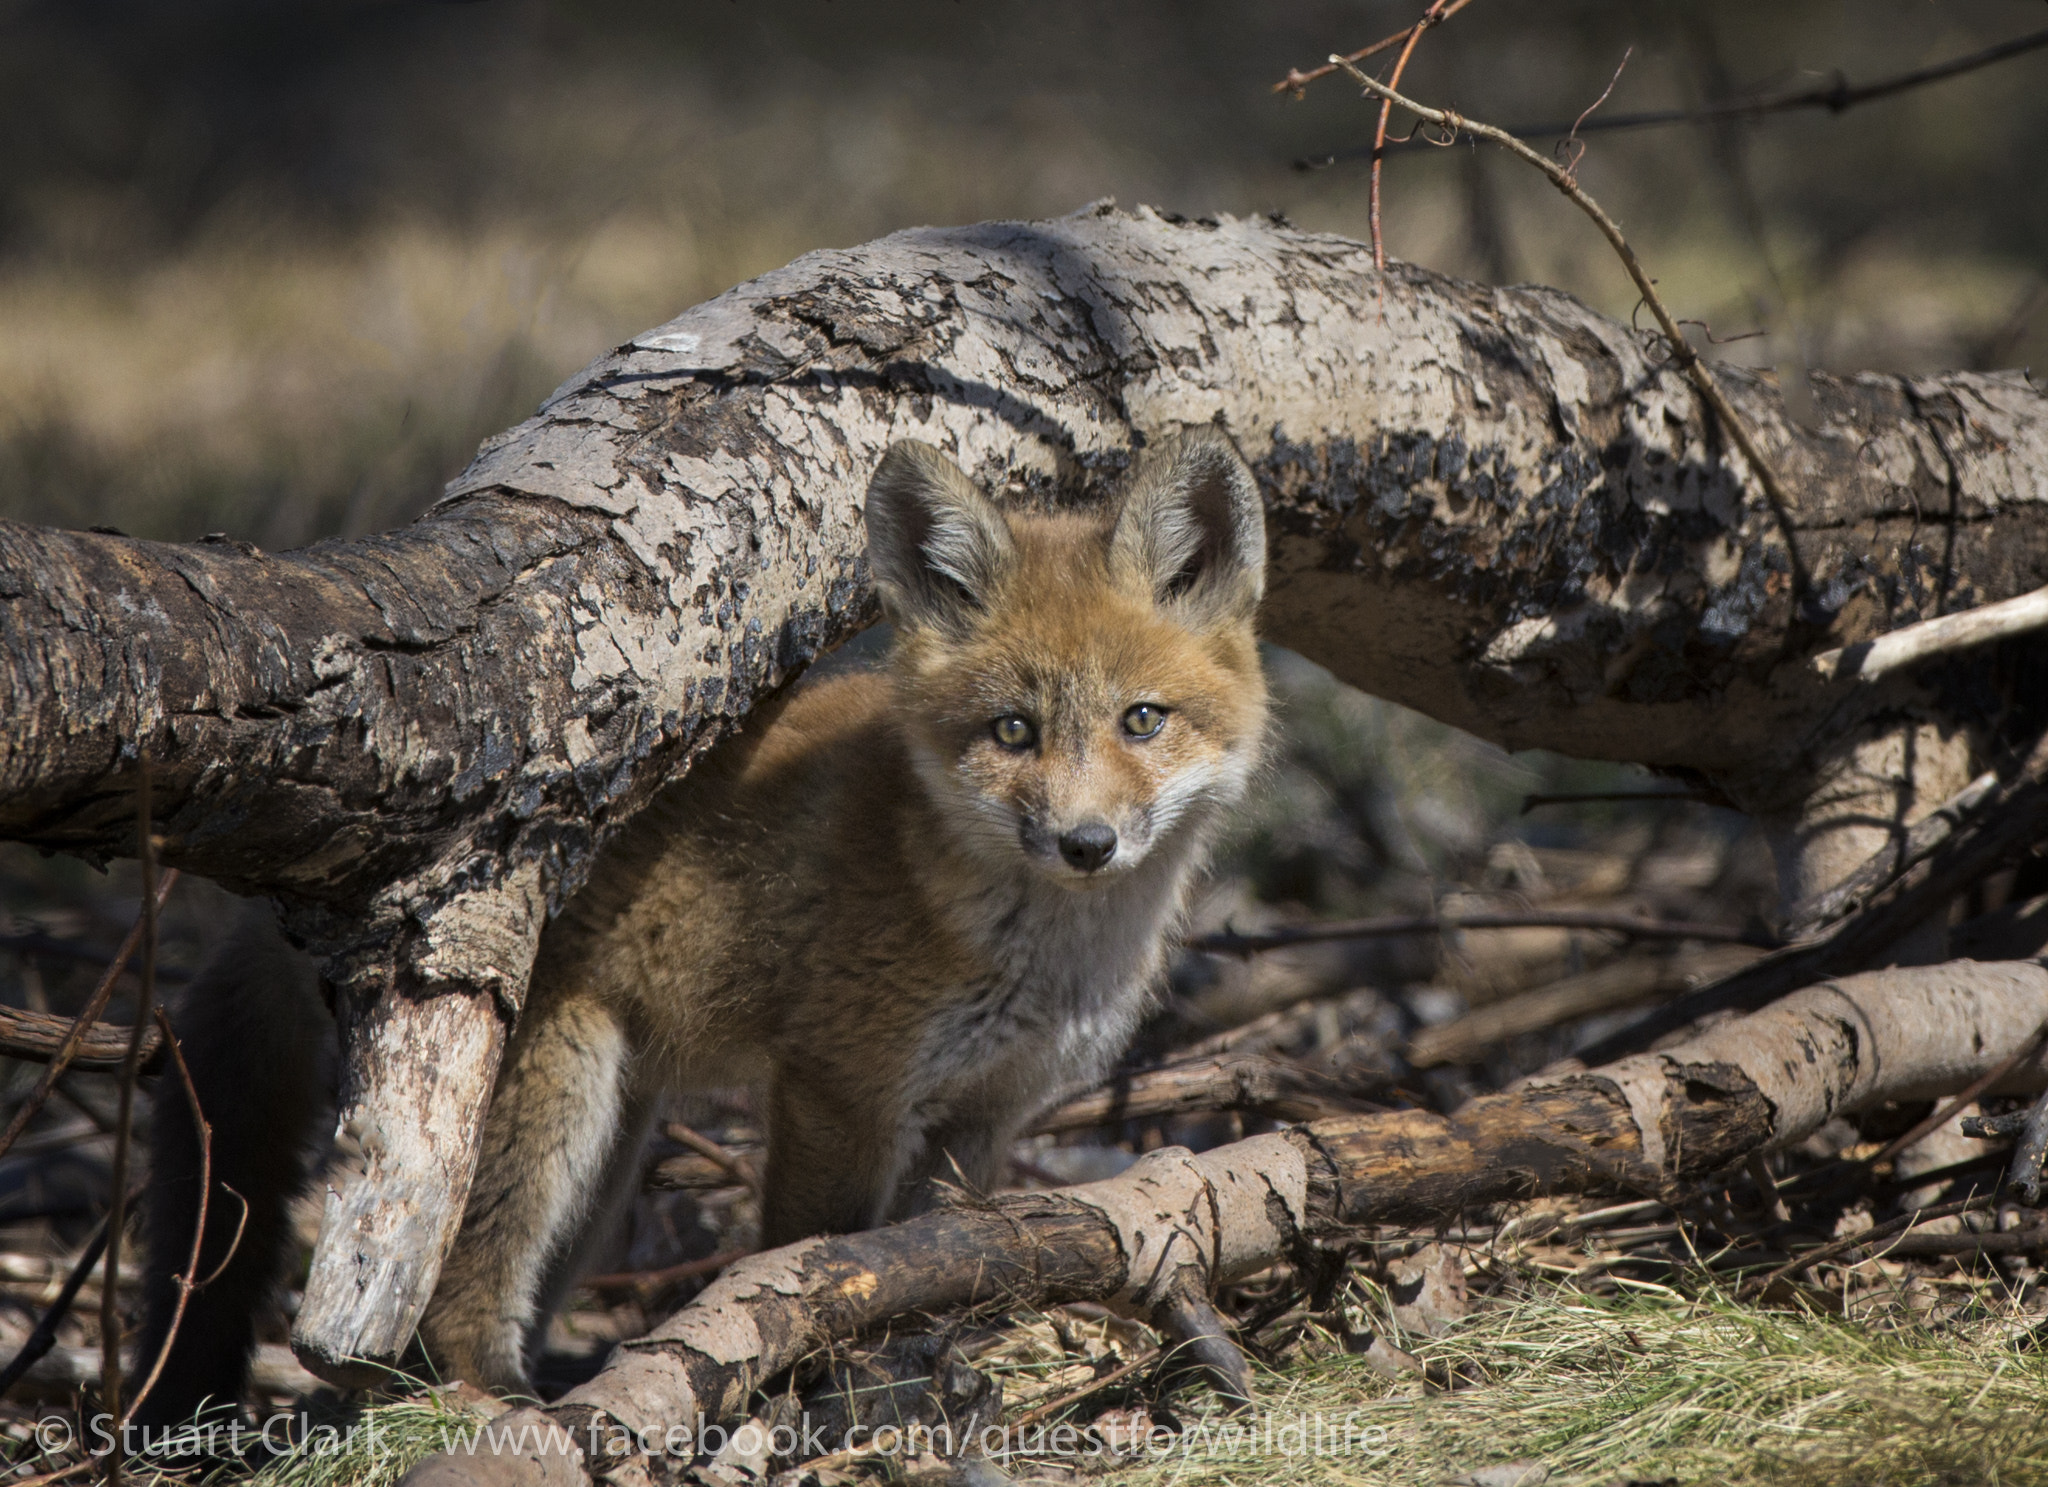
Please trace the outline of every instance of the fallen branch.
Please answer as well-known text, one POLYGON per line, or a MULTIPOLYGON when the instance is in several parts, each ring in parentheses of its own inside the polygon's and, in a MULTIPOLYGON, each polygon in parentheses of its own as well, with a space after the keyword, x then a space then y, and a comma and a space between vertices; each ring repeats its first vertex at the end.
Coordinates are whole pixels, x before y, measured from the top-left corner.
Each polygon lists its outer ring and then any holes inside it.
POLYGON ((1520 994, 1417 1033, 1407 1051, 1408 1062, 1417 1067, 1472 1062, 1506 1039, 1547 1029, 1565 1022, 1670 996, 1754 962, 1756 952, 1740 946, 1724 946, 1675 956, 1627 959, 1520 994))
POLYGON ((1223 1111, 1252 1111, 1296 1123, 1357 1109, 1365 1095, 1356 1085, 1287 1060, 1253 1054, 1227 1054, 1178 1062, 1125 1077, 1065 1102, 1040 1118, 1032 1128, 1041 1134, 1100 1128, 1129 1120, 1154 1120, 1176 1116, 1223 1111))
MULTIPOLYGON (((1318 1249, 1369 1224, 1435 1225, 1473 1207, 1553 1193, 1646 1190, 1659 1196, 1815 1131, 1835 1113, 1955 1089, 2023 1043, 2048 1015, 2048 966, 1965 963, 1879 972, 1811 988, 1762 1013, 1725 1023, 1678 1047, 1476 1099, 1449 1118, 1417 1110, 1334 1118, 1194 1154, 1176 1148, 1150 1153, 1116 1180, 975 1202, 867 1233, 812 1240, 740 1261, 648 1337, 621 1345, 603 1372, 550 1405, 513 1412, 475 1455, 440 1455, 413 1469, 409 1487, 582 1487, 596 1475, 646 1481, 641 1457, 666 1451, 675 1421, 729 1421, 747 1414, 756 1390, 816 1349, 909 1314, 1090 1300, 1156 1319, 1186 1296, 1191 1278, 1210 1288, 1286 1259, 1311 1264, 1318 1249)), ((2039 1052, 2013 1073, 2016 1088, 2048 1083, 2039 1052)))
MULTIPOLYGON (((51 1062, 65 1046, 77 1019, 20 1008, 0 1007, 0 1056, 42 1063, 51 1062)), ((129 1025, 97 1022, 87 1025, 70 1061, 70 1067, 93 1072, 117 1072, 124 1062, 131 1032, 129 1025)), ((153 1029, 144 1030, 141 1072, 154 1073, 161 1067, 164 1049, 160 1035, 153 1029)))
POLYGON ((1594 910, 1535 910, 1503 913, 1449 913, 1387 917, 1308 924, 1249 934, 1226 930, 1186 939, 1187 948, 1213 954, 1243 955, 1313 943, 1472 930, 1552 928, 1613 932, 1639 939, 1690 940, 1774 948, 1781 943, 1776 938, 1747 929, 1687 921, 1655 920, 1634 914, 1594 910))

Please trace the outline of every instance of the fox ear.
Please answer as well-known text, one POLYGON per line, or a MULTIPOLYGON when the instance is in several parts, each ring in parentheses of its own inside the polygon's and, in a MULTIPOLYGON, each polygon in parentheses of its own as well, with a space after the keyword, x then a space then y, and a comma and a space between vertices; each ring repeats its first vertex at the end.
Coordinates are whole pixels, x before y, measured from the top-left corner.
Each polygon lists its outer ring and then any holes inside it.
POLYGON ((1111 540, 1113 561, 1134 566, 1151 584, 1158 602, 1184 608, 1203 623, 1249 618, 1263 594, 1265 558, 1264 509, 1253 474, 1222 434, 1200 429, 1165 442, 1141 463, 1121 507, 1111 540))
POLYGON ((865 510, 870 563, 892 623, 956 625, 987 605, 993 584, 1010 559, 1014 546, 1001 512, 955 464, 936 448, 916 440, 893 443, 878 465, 868 487, 865 510))

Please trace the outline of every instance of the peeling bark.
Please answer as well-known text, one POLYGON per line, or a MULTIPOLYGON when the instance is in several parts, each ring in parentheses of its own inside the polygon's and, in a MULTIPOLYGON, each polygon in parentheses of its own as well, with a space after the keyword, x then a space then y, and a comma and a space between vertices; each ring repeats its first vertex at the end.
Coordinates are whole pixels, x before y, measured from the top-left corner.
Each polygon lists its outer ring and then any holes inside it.
POLYGON ((1783 533, 1671 370, 1657 366, 1625 329, 1551 290, 1488 290, 1404 266, 1376 275, 1361 244, 1254 221, 1194 225, 1100 209, 1058 221, 905 232, 858 249, 817 253, 685 314, 578 373, 529 422, 491 442, 430 515, 399 533, 275 556, 221 540, 181 546, 0 525, 0 832, 49 847, 105 855, 126 850, 136 759, 152 759, 167 862, 288 901, 296 931, 351 965, 432 959, 451 903, 526 873, 551 907, 577 885, 598 839, 760 696, 871 617, 857 512, 868 469, 890 438, 929 438, 995 486, 1090 499, 1110 488, 1140 442, 1220 419, 1261 472, 1275 533, 1266 632, 1362 686, 1511 746, 1768 776, 1913 686, 1872 689, 1819 677, 1803 659, 1935 612, 2020 593, 2048 581, 2048 404, 2018 375, 1819 379, 1814 426, 1791 424, 1761 378, 1718 373, 1801 498, 1791 526, 1814 587, 1794 597, 1783 533))
MULTIPOLYGON (((1151 1153, 1118 1179, 933 1213, 880 1231, 804 1243, 744 1260, 646 1338, 623 1344, 600 1375, 553 1404, 501 1417, 493 1446, 434 1458, 413 1469, 407 1487, 573 1487, 601 1474, 616 1485, 668 1480, 689 1458, 667 1454, 672 1426, 743 1418, 755 1389, 814 1349, 910 1313, 1091 1299, 1171 1322, 1190 1297, 1368 1225, 1440 1223, 1473 1206, 1550 1194, 1616 1190, 1661 1192, 1809 1134, 1837 1112, 1954 1089, 2030 1041, 2048 1013, 2048 968, 2035 962, 1955 964, 1877 972, 1807 989, 1762 1013, 1731 1021, 1685 1044, 1583 1073, 1540 1079, 1472 1102, 1448 1118, 1419 1111, 1335 1117, 1193 1155, 1177 1148, 1151 1153)), ((2048 1085, 2048 1050, 2038 1050, 2007 1077, 2014 1091, 2048 1085)))

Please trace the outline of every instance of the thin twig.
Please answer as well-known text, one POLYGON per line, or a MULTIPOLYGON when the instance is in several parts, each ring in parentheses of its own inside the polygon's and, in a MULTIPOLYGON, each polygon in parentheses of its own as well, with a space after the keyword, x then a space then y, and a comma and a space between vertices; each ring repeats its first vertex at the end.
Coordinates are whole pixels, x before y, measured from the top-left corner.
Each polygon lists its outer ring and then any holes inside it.
POLYGON ((83 1284, 99 1263, 106 1247, 108 1229, 105 1218, 73 1266, 63 1286, 14 1357, 0 1373, 0 1396, 4 1396, 55 1344, 58 1328, 70 1311, 83 1284))
POLYGON ((1749 945, 1766 949, 1777 948, 1779 941, 1758 931, 1690 921, 1654 920, 1635 915, 1607 911, 1533 910, 1503 913, 1437 914, 1387 917, 1292 926, 1251 935, 1228 930, 1192 937, 1184 942, 1187 948, 1208 953, 1243 955, 1303 944, 1480 929, 1553 928, 1612 932, 1645 939, 1692 940, 1749 945))
POLYGON ((707 1158, 745 1186, 758 1192, 760 1187, 759 1175, 750 1161, 679 1121, 668 1121, 664 1127, 665 1133, 672 1139, 707 1158))
POLYGON ((1124 1379, 1159 1357, 1157 1351, 1139 1356, 1063 1395, 1036 1407, 1011 1424, 1012 1431, 1025 1429, 1050 1417, 1097 1392, 1124 1379))
POLYGON ((1987 1071, 1909 1130, 1888 1143, 1869 1162, 1874 1167, 1889 1162, 1936 1130, 1940 1129, 1962 1109, 1980 1097, 2038 1049, 2044 1039, 2048 1039, 2048 1019, 2006 1058, 1987 1071))
MULTIPOLYGON (((1941 81, 2048 47, 2048 31, 2037 31, 1955 59, 1852 88, 1838 75, 1833 85, 1781 94, 1731 99, 1692 109, 1662 110, 1613 115, 1576 124, 1561 121, 1511 126, 1506 132, 1527 140, 1565 136, 1577 129, 1582 133, 1613 132, 1687 124, 1707 124, 1762 117, 1819 108, 1838 114, 1854 106, 1941 81)), ((1306 74, 1291 73, 1274 90, 1287 90, 1342 69, 1333 63, 1306 74)), ((1353 149, 1331 153, 1304 164, 1322 166, 1369 157, 1370 149, 1353 149)), ((1409 33, 1403 31, 1350 58, 1354 61, 1395 45, 1409 33)))
MULTIPOLYGON (((1291 93, 1299 98, 1307 85, 1337 72, 1339 68, 1334 64, 1327 63, 1305 72, 1291 67, 1287 76, 1272 86, 1273 93, 1291 93)), ((1411 26, 1346 55, 1345 61, 1355 63, 1403 43, 1417 28, 1411 26)), ((1426 20, 1427 25, 1437 24, 1462 10, 1471 0, 1453 0, 1432 20, 1426 20)))
MULTIPOLYGON (((151 771, 145 759, 140 769, 137 793, 138 850, 142 883, 141 985, 127 1055, 120 1079, 114 1149, 111 1164, 112 1203, 108 1219, 108 1237, 100 1315, 102 1364, 100 1392, 103 1408, 111 1418, 125 1422, 122 1406, 122 1327, 118 1292, 122 1237, 126 1216, 126 1180, 132 1133, 133 1105, 146 1031, 150 1024, 155 988, 154 976, 157 942, 156 862, 151 817, 151 771)), ((117 1431, 106 1455, 105 1480, 109 1487, 118 1487, 122 1479, 124 1431, 117 1431)))
POLYGON ((195 1292, 205 1289, 219 1279, 238 1250, 245 1233, 250 1213, 250 1205, 246 1197, 228 1183, 222 1181, 219 1185, 225 1193, 235 1198, 240 1206, 240 1212, 234 1233, 221 1260, 206 1277, 196 1282, 190 1289, 195 1292))
MULTIPOLYGON (((211 1127, 204 1117, 195 1084, 165 1010, 160 1006, 154 1010, 167 1052, 180 1077, 200 1145, 200 1189, 193 1237, 187 1268, 175 1281, 178 1293, 172 1317, 149 1373, 122 1416, 123 1426, 129 1424, 159 1379, 177 1337, 191 1295, 195 1289, 207 1223, 211 1181, 211 1127)), ((242 1206, 246 1221, 247 1204, 242 1206)))
POLYGON ((603 1274, 586 1277, 578 1283, 581 1287, 596 1291, 652 1290, 681 1280, 714 1275, 752 1252, 744 1249, 727 1249, 702 1258, 654 1270, 603 1274))
POLYGON ((179 875, 176 869, 166 869, 161 876, 153 901, 145 895, 145 913, 136 920, 58 1050, 50 1057, 47 1069, 0 1137, 0 1155, 5 1155, 48 1099, 57 1082, 84 1046, 111 998, 116 982, 144 936, 145 923, 167 898, 179 875))
POLYGON ((1554 805, 1613 802, 1629 803, 1674 801, 1726 806, 1726 799, 1717 792, 1698 790, 1677 791, 1606 791, 1533 793, 1525 795, 1520 814, 1526 815, 1535 808, 1554 805))
MULTIPOLYGON (((1369 216, 1371 244, 1376 269, 1384 272, 1386 264, 1381 227, 1381 179, 1388 124, 1392 105, 1390 101, 1383 101, 1377 121, 1370 177, 1369 216)), ((1433 0, 1423 17, 1410 29, 1390 75, 1389 87, 1397 87, 1424 31, 1444 18, 1446 0, 1433 0)))
POLYGON ((1330 59, 1383 103, 1397 104, 1424 120, 1456 134, 1461 131, 1495 143, 1543 172, 1566 197, 1581 209, 1608 240, 1657 321, 1673 357, 1742 454, 1773 509, 1787 545, 1792 570, 1795 602, 1801 602, 1810 590, 1810 581, 1795 542, 1787 492, 1748 428, 1714 380, 1705 362, 1688 342, 1625 237, 1603 208, 1580 187, 1572 172, 1502 129, 1465 118, 1453 110, 1440 110, 1415 102, 1334 56, 1330 59))
POLYGON ((1761 1295, 1777 1283, 1797 1276, 1813 1266, 1869 1246, 1930 1220, 1957 1215, 1990 1206, 1992 1194, 1981 1194, 1935 1206, 1916 1209, 1857 1234, 1843 1237, 1793 1259, 1746 1288, 1750 1296, 1761 1295))
POLYGON ((1567 173, 1575 173, 1576 167, 1584 155, 1586 146, 1579 138, 1580 129, 1589 117, 1609 98, 1633 53, 1632 45, 1625 50, 1624 55, 1602 93, 1588 105, 1574 121, 1570 132, 1559 144, 1558 149, 1567 173), (1568 151, 1568 158, 1563 158, 1568 151))

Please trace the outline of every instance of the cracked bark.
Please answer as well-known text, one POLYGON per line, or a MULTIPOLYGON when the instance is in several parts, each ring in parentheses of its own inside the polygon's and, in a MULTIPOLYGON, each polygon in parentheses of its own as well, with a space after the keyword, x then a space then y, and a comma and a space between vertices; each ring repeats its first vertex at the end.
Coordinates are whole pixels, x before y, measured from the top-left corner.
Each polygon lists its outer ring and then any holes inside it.
POLYGON ((2008 698, 2048 696, 2012 644, 1872 686, 1817 676, 1805 659, 1930 614, 2015 595, 2048 582, 2048 405, 2020 376, 1816 377, 1814 422, 1793 424, 1761 378, 1717 373, 1798 498, 1781 526, 1677 376, 1620 327, 1553 290, 1489 290, 1402 265, 1377 275, 1362 245, 1258 221, 1183 223, 1100 208, 1055 221, 916 231, 799 260, 640 337, 571 378, 530 421, 489 443, 429 515, 401 532, 274 555, 228 541, 175 545, 0 524, 0 834, 94 857, 126 851, 139 761, 149 759, 166 863, 278 899, 292 933, 325 958, 352 1038, 342 1120, 361 1161, 335 1196, 300 1332, 315 1359, 395 1352, 432 1283, 473 1164, 476 1121, 545 916, 579 885, 606 835, 765 695, 873 616, 857 516, 867 473, 890 439, 923 437, 992 485, 1045 499, 1099 499, 1146 439, 1216 421, 1237 439, 1264 482, 1273 541, 1265 632, 1363 687, 1501 742, 1700 771, 1783 827, 1788 881, 1804 891, 1866 853, 1871 833, 1948 794, 2016 728, 2008 698), (1795 594, 1788 533, 1811 585, 1795 594))
MULTIPOLYGON (((2032 1040, 2048 1011, 2048 968, 2032 961, 1887 970, 1825 983, 1667 1050, 1477 1098, 1449 1118, 1420 1111, 1334 1117, 1192 1155, 1177 1148, 1149 1154, 1118 1179, 936 1212, 880 1231, 803 1243, 743 1260, 646 1338, 622 1344, 600 1375, 549 1405, 502 1416, 472 1452, 449 1452, 414 1467, 404 1487, 575 1487, 599 1476, 616 1487, 676 1481, 691 1455, 673 1427, 734 1422, 749 1413, 755 1391, 811 1351, 909 1314, 1097 1300, 1168 1325, 1186 1296, 1351 1237, 1365 1224, 1438 1224, 1474 1207, 1558 1193, 1665 1192, 1812 1133, 1834 1114, 1956 1088, 2032 1040)), ((2007 1077, 2010 1092, 2048 1084, 2048 1051, 2038 1050, 2007 1077)))

